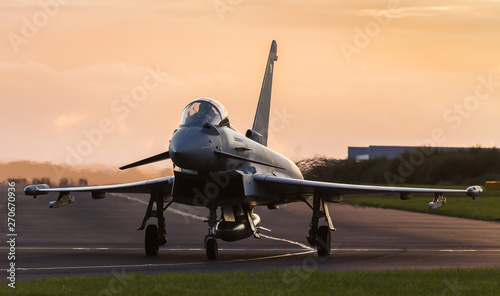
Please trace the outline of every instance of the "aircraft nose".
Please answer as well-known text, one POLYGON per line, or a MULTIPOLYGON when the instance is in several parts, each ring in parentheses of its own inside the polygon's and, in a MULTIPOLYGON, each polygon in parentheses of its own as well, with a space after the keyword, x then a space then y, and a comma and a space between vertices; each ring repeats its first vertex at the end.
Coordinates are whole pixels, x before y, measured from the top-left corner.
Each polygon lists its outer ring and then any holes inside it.
POLYGON ((195 127, 188 127, 184 128, 180 128, 172 137, 169 147, 169 153, 172 160, 175 165, 181 168, 199 171, 204 171, 209 170, 211 161, 213 156, 212 142, 207 134, 202 131, 201 128, 195 127))

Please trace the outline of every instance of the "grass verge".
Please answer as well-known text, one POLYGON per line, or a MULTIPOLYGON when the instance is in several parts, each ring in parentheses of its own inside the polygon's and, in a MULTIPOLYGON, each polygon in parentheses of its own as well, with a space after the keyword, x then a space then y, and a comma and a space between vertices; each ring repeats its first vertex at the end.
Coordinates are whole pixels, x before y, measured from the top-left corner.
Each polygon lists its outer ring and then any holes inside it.
POLYGON ((475 200, 469 197, 453 195, 445 195, 448 203, 437 209, 433 210, 428 210, 428 203, 432 201, 433 196, 429 195, 412 197, 412 199, 403 201, 393 195, 389 196, 385 195, 363 196, 345 196, 343 203, 355 206, 385 208, 394 209, 417 212, 472 219, 500 222, 500 191, 496 191, 491 190, 485 192, 475 200))
POLYGON ((280 271, 272 270, 254 273, 237 272, 233 273, 172 273, 160 275, 124 274, 114 276, 58 278, 17 283, 16 289, 7 288, 5 283, 0 290, 1 295, 143 295, 275 295, 398 295, 497 295, 500 290, 500 268, 480 269, 407 270, 403 271, 369 271, 333 272, 298 270, 288 270, 280 271))

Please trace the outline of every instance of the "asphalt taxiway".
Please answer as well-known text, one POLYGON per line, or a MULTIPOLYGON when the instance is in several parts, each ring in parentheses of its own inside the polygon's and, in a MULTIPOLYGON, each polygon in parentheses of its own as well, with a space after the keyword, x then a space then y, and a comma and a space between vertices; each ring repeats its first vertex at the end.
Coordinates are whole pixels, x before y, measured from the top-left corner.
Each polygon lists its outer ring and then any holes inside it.
MULTIPOLYGON (((166 211, 168 243, 156 257, 146 257, 144 249, 144 231, 135 230, 140 224, 146 209, 148 195, 110 194, 104 200, 93 200, 88 193, 74 194, 76 202, 66 207, 55 209, 48 208, 48 202, 57 198, 56 194, 31 198, 18 191, 16 203, 16 253, 17 281, 49 277, 104 274, 109 275, 136 272, 151 274, 169 272, 194 272, 257 271, 271 268, 280 269, 301 267, 310 270, 341 271, 363 269, 422 269, 484 267, 500 267, 500 223, 495 223, 384 209, 359 208, 343 205, 331 205, 330 209, 337 232, 332 233, 332 253, 327 260, 317 257, 314 250, 307 245, 306 238, 310 221, 311 211, 305 204, 297 203, 284 206, 277 210, 269 210, 265 207, 255 210, 262 218, 262 225, 272 231, 261 231, 262 239, 250 238, 232 243, 219 241, 219 255, 217 260, 207 260, 202 241, 208 230, 207 224, 202 221, 208 214, 208 209, 174 205, 166 211)), ((3 270, 8 268, 7 254, 8 249, 4 243, 0 248, 0 265, 3 270)), ((2 219, 1 231, 7 233, 6 219, 2 219)), ((2 213, 7 213, 6 202, 1 205, 2 213)), ((6 191, 1 191, 0 196, 7 196, 6 191)))

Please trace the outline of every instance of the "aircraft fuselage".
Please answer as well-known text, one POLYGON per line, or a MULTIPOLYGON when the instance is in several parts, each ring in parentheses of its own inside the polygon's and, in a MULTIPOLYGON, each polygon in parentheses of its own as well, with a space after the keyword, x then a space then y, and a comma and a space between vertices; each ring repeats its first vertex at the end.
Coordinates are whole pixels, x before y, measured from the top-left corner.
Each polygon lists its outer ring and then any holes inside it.
POLYGON ((303 179, 301 172, 293 162, 284 156, 272 150, 241 134, 228 126, 215 126, 207 123, 203 126, 181 126, 175 132, 170 142, 169 149, 170 156, 174 164, 179 168, 175 173, 175 183, 172 194, 176 201, 184 204, 207 207, 236 204, 240 204, 246 201, 253 205, 269 203, 278 200, 274 192, 263 192, 253 183, 252 176, 257 173, 262 174, 273 174, 277 176, 298 179, 303 179))

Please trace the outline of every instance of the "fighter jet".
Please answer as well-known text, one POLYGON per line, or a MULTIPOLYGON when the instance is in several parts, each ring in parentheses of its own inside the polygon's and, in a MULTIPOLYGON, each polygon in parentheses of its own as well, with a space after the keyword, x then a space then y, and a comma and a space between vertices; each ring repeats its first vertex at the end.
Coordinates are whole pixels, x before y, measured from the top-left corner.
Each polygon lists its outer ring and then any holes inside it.
POLYGON ((226 109, 216 100, 209 98, 199 98, 191 101, 182 112, 179 126, 174 132, 167 151, 119 168, 124 169, 140 166, 171 158, 175 168, 173 176, 133 183, 114 185, 61 188, 49 188, 47 184, 29 185, 24 190, 26 195, 35 197, 55 192, 59 193, 58 199, 48 204, 52 208, 66 206, 74 202, 71 192, 90 192, 93 199, 104 199, 107 193, 141 193, 150 195, 148 207, 139 230, 145 229, 145 253, 150 256, 157 256, 160 247, 167 243, 164 211, 173 203, 207 208, 209 229, 204 241, 207 258, 216 259, 218 252, 217 239, 230 242, 252 237, 259 238, 260 217, 253 210, 258 206, 266 206, 271 210, 278 209, 280 205, 295 202, 302 202, 311 209, 312 216, 307 241, 312 246, 316 246, 318 256, 327 257, 331 250, 331 231, 335 230, 328 208, 328 203, 340 203, 346 194, 363 194, 389 192, 399 194, 402 200, 410 198, 410 193, 425 193, 434 194, 434 200, 429 204, 429 208, 436 208, 446 203, 444 193, 463 193, 475 199, 483 191, 481 186, 471 186, 464 190, 375 186, 332 183, 304 180, 300 170, 291 160, 267 147, 274 63, 277 59, 277 43, 272 41, 253 125, 243 136, 232 126, 226 109), (157 223, 145 226, 150 218, 157 218, 157 223))

